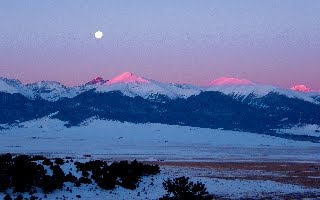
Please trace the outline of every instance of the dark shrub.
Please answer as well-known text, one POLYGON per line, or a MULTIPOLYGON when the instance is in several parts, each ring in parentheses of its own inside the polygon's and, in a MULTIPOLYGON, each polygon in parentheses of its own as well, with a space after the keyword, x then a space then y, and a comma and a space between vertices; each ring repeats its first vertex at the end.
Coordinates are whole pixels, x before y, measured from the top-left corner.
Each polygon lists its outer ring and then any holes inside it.
POLYGON ((0 192, 7 191, 5 190, 9 189, 11 182, 10 175, 1 167, 0 166, 0 170, 2 174, 0 174, 0 192))
POLYGON ((140 177, 135 175, 128 175, 123 177, 122 176, 120 186, 124 187, 124 188, 133 190, 136 189, 140 180, 140 177))
POLYGON ((9 153, 1 155, 0 156, 0 164, 8 163, 6 164, 8 164, 12 162, 12 155, 9 153))
POLYGON ((99 160, 94 160, 96 161, 90 161, 85 163, 75 162, 75 164, 78 170, 83 171, 91 171, 101 169, 106 166, 107 166, 107 163, 103 161, 99 160))
POLYGON ((53 164, 54 163, 50 160, 46 158, 45 158, 42 163, 44 165, 48 166, 52 166, 53 164))
POLYGON ((53 182, 52 184, 55 186, 55 189, 61 189, 63 186, 64 181, 65 177, 64 173, 60 166, 58 165, 56 165, 52 167, 51 168, 53 172, 52 178, 53 182))
POLYGON ((53 180, 54 181, 52 177, 48 175, 45 175, 42 180, 41 186, 40 186, 44 193, 50 193, 55 190, 55 185, 53 184, 53 180))
POLYGON ((104 171, 102 175, 103 176, 98 176, 97 180, 96 178, 95 180, 98 186, 102 188, 103 189, 110 190, 115 188, 117 181, 116 182, 117 178, 115 175, 114 175, 106 171, 104 171))
POLYGON ((64 173, 58 164, 50 167, 53 172, 53 175, 51 176, 47 175, 43 176, 42 181, 40 187, 44 192, 45 193, 49 193, 57 189, 62 189, 64 183, 66 178, 65 177, 64 173))
POLYGON ((80 179, 79 177, 79 181, 78 179, 79 183, 84 184, 91 184, 92 182, 92 180, 86 177, 81 177, 80 179))
POLYGON ((55 164, 59 165, 63 165, 64 164, 64 160, 61 158, 56 158, 55 160, 55 164))
POLYGON ((78 171, 86 171, 85 166, 85 164, 83 163, 78 162, 74 162, 75 165, 78 171))
POLYGON ((6 195, 3 200, 12 200, 12 199, 9 194, 6 194, 6 195))
POLYGON ((15 200, 23 200, 23 197, 20 193, 16 198, 15 200))
POLYGON ((72 174, 70 171, 65 177, 65 182, 68 182, 75 183, 78 179, 73 175, 72 174))
POLYGON ((5 155, 0 155, 0 192, 7 190, 10 186, 11 182, 11 178, 10 169, 13 161, 12 158, 11 154, 3 154, 5 155))
POLYGON ((18 156, 13 159, 14 163, 13 164, 10 168, 11 179, 12 183, 11 183, 15 191, 20 192, 25 192, 30 191, 31 188, 38 185, 42 176, 44 176, 46 172, 43 167, 43 166, 37 164, 31 161, 30 157, 25 155, 22 155, 18 156))
POLYGON ((167 192, 167 194, 161 198, 159 199, 162 200, 212 200, 213 196, 208 193, 206 188, 205 185, 199 182, 196 183, 190 182, 188 177, 179 177, 179 178, 172 179, 174 180, 169 179, 163 183, 163 186, 167 192))
POLYGON ((31 157, 31 161, 35 161, 44 160, 48 159, 45 157, 40 155, 36 155, 36 156, 31 157))
POLYGON ((87 171, 83 171, 82 174, 82 176, 87 177, 90 175, 87 171))

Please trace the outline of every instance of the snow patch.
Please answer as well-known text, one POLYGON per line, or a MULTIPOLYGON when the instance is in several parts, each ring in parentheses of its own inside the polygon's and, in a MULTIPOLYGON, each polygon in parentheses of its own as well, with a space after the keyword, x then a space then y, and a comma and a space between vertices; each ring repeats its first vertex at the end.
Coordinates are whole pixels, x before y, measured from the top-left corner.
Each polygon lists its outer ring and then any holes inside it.
POLYGON ((315 124, 306 124, 308 125, 299 126, 295 126, 291 128, 287 129, 281 129, 277 130, 279 134, 280 133, 283 133, 297 135, 302 135, 313 136, 320 137, 320 126, 315 124))

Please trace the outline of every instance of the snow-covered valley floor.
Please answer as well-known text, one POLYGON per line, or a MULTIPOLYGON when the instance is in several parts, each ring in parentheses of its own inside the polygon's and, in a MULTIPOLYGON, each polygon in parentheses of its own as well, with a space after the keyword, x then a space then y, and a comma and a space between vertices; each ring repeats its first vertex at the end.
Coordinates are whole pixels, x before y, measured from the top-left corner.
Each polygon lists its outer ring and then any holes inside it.
POLYGON ((224 161, 260 160, 302 161, 320 161, 320 145, 318 144, 305 141, 296 141, 252 133, 222 130, 158 124, 136 124, 124 122, 98 120, 92 119, 87 121, 80 126, 65 128, 64 122, 46 117, 40 119, 17 124, 9 127, 5 125, 1 125, 4 129, 0 130, 0 152, 22 153, 49 154, 65 156, 81 156, 88 153, 94 157, 106 159, 123 159, 158 160, 177 160, 224 161))
MULTIPOLYGON (((183 164, 176 166, 161 163, 172 162, 189 163, 193 162, 202 163, 227 163, 234 162, 243 163, 268 162, 286 163, 291 162, 302 163, 306 166, 320 163, 320 145, 315 143, 289 140, 275 137, 251 133, 180 126, 156 124, 137 124, 91 119, 79 126, 66 128, 64 122, 49 117, 17 124, 13 126, 1 125, 0 134, 0 153, 42 154, 51 157, 61 157, 72 156, 75 160, 90 159, 101 159, 109 161, 129 159, 135 159, 147 162, 160 162, 162 172, 154 177, 144 177, 138 189, 133 191, 120 188, 110 191, 105 191, 92 186, 83 186, 73 189, 73 193, 63 190, 56 191, 46 199, 53 199, 65 197, 76 199, 75 195, 80 194, 82 199, 156 199, 162 196, 165 192, 162 186, 163 180, 169 177, 187 176, 205 183, 210 193, 230 198, 253 198, 272 197, 278 195, 292 195, 296 192, 300 195, 320 195, 320 175, 314 177, 316 187, 301 184, 278 181, 273 178, 263 178, 259 179, 251 177, 262 177, 249 173, 244 169, 231 168, 226 177, 225 170, 207 167, 192 167, 183 164), (239 173, 249 178, 240 178, 239 173), (220 172, 224 172, 224 176, 221 176, 220 172)), ((277 174, 277 168, 264 173, 277 174)), ((4 197, 4 193, 0 193, 0 199, 4 197)), ((254 169, 254 173, 262 171, 254 169)))

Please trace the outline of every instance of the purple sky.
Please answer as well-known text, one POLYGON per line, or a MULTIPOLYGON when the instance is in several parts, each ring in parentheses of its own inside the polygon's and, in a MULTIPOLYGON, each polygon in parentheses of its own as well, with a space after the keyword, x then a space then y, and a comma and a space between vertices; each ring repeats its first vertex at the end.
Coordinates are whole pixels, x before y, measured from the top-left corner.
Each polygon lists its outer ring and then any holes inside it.
POLYGON ((123 0, 62 1, 42 0, 2 0, 0 4, 0 76, 19 79, 26 83, 41 80, 54 80, 69 85, 77 85, 88 81, 96 76, 101 76, 107 79, 128 70, 144 77, 169 82, 180 82, 202 84, 221 76, 244 78, 257 82, 289 87, 296 84, 305 84, 315 89, 320 89, 320 0, 239 0, 160 0, 156 1, 144 0, 135 1, 123 0), (105 35, 99 41, 93 37, 96 30, 101 30, 105 35))

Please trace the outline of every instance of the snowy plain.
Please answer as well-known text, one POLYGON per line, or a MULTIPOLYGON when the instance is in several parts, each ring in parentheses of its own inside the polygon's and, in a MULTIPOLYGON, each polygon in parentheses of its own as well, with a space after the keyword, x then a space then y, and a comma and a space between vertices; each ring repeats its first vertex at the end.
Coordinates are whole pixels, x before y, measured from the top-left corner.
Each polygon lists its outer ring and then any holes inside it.
POLYGON ((125 122, 90 119, 77 126, 66 128, 65 122, 52 118, 55 116, 50 116, 39 119, 16 124, 11 126, 5 125, 0 125, 0 138, 0 152, 25 153, 40 153, 62 155, 78 155, 89 154, 93 156, 108 158, 126 159, 135 158, 145 160, 199 160, 203 161, 244 160, 258 160, 262 159, 267 160, 309 161, 311 162, 320 160, 320 148, 319 144, 303 141, 295 141, 276 137, 253 133, 224 130, 160 124, 136 124, 125 122))

